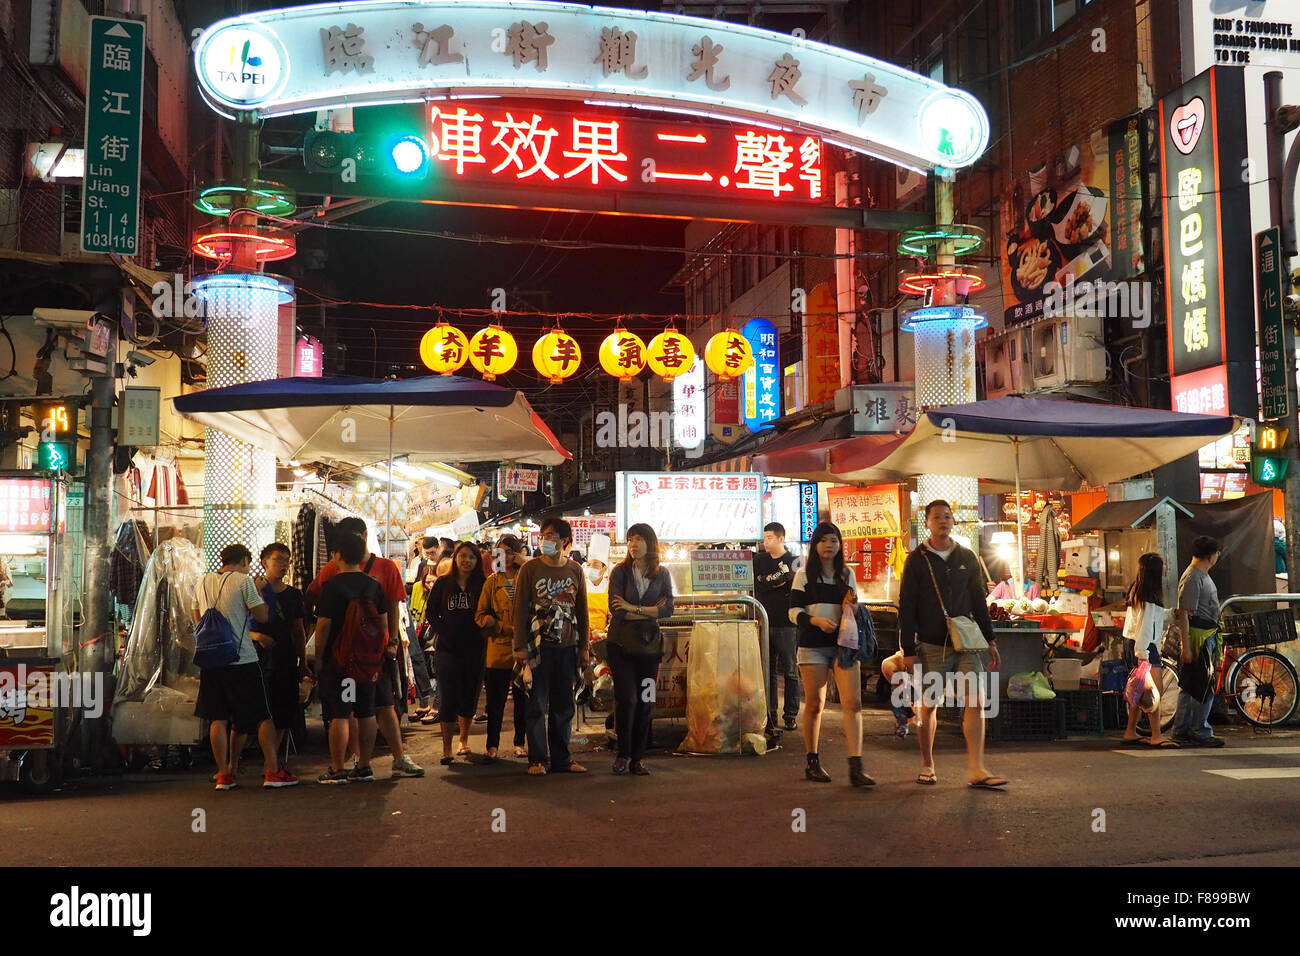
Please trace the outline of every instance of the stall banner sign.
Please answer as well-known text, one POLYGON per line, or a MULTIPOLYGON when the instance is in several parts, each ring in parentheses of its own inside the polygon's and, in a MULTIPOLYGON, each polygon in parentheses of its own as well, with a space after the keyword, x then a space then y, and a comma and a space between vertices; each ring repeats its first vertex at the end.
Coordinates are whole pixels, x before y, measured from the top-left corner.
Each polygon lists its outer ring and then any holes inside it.
POLYGON ((809 542, 818 522, 818 485, 814 482, 803 482, 799 484, 800 500, 800 542, 809 542))
POLYGON ((1143 123, 1139 117, 1134 116, 1111 125, 1108 130, 1112 237, 1111 241, 1113 262, 1112 277, 1123 278, 1141 275, 1146 268, 1141 214, 1145 199, 1143 168, 1143 123))
POLYGON ((717 382, 714 391, 712 424, 724 426, 737 425, 742 423, 740 415, 740 395, 741 379, 732 378, 722 382, 717 382))
POLYGON ((1256 263, 1259 313, 1259 333, 1261 392, 1261 421, 1275 421, 1288 417, 1289 407, 1286 368, 1285 327, 1283 308, 1283 259, 1279 228, 1275 226, 1256 234, 1256 263))
POLYGON ((510 491, 537 492, 539 485, 540 471, 535 470, 512 468, 500 468, 498 474, 498 485, 501 490, 510 491))
POLYGON ((1255 341, 1253 321, 1242 321, 1242 316, 1253 316, 1251 264, 1245 259, 1250 245, 1248 194, 1239 174, 1246 160, 1245 97, 1242 70, 1214 66, 1160 100, 1161 172, 1165 234, 1165 274, 1169 279, 1166 297, 1172 391, 1176 410, 1255 417, 1258 413, 1254 359, 1255 341))
POLYGON ((54 499, 53 482, 47 479, 34 479, 5 477, 0 479, 0 533, 47 534, 54 530, 53 519, 56 505, 54 499))
MULTIPOLYGON (((754 159, 769 179, 777 171, 799 180, 821 161, 808 142, 823 134, 850 148, 918 168, 961 169, 976 162, 990 137, 987 114, 973 96, 895 65, 794 35, 674 14, 518 0, 427 0, 423 2, 351 2, 280 9, 224 19, 207 28, 195 43, 194 63, 204 101, 227 117, 248 111, 259 117, 307 113, 344 104, 414 102, 434 92, 465 98, 437 103, 453 115, 486 113, 497 97, 529 89, 550 97, 587 98, 603 104, 655 106, 756 124, 762 150, 754 159), (796 127, 815 135, 784 134, 776 127, 796 127)), ((560 126, 516 112, 507 129, 440 137, 436 153, 505 139, 525 172, 547 155, 560 159, 565 151, 612 163, 620 149, 596 129, 588 141, 544 135, 560 126)), ((654 165, 624 173, 630 179, 657 172, 654 165)), ((714 179, 722 189, 733 168, 714 179)))
POLYGON ((620 472, 615 476, 619 538, 626 539, 626 529, 635 523, 646 523, 655 529, 661 542, 717 542, 761 540, 763 520, 763 483, 761 475, 754 473, 734 473, 723 475, 684 474, 669 472, 620 472))
POLYGON ((861 570, 856 575, 858 584, 864 586, 887 584, 892 558, 893 548, 897 546, 898 537, 870 537, 854 541, 852 547, 846 548, 846 561, 858 564, 861 570))
POLYGON ((1141 235, 1141 176, 1131 172, 1129 131, 1126 126, 1120 130, 1097 130, 1088 138, 1014 179, 1003 199, 1001 211, 1002 234, 1006 239, 1001 258, 1004 321, 1009 325, 1042 318, 1049 303, 1073 284, 1130 278, 1143 270, 1142 243, 1133 239, 1141 235), (1125 179, 1125 201, 1121 209, 1112 190, 1121 173, 1125 179), (1114 171, 1116 136, 1124 142, 1123 169, 1114 171), (1128 219, 1117 221, 1121 211, 1128 219))
POLYGON ((477 509, 485 488, 479 485, 450 488, 441 482, 429 482, 406 491, 406 514, 403 525, 408 536, 424 533, 426 529, 436 525, 452 524, 466 511, 477 509))
POLYGON ((666 628, 662 630, 664 650, 657 676, 655 710, 667 713, 684 712, 686 708, 687 670, 691 629, 666 628))
POLYGON ((298 377, 314 377, 318 378, 323 376, 323 347, 320 340, 312 336, 304 335, 297 338, 295 345, 295 358, 294 375, 298 377))
POLYGON ((90 57, 88 69, 84 138, 87 154, 83 189, 81 251, 91 253, 116 253, 129 256, 137 254, 145 58, 145 23, 92 15, 90 19, 90 57))
POLYGON ((747 592, 754 588, 753 552, 748 550, 723 551, 717 550, 691 550, 690 555, 692 590, 699 592, 747 592))
POLYGON ((831 521, 839 527, 843 539, 893 537, 902 533, 902 504, 898 484, 864 486, 838 486, 830 488, 828 494, 831 521))
POLYGON ((617 534, 617 517, 613 515, 585 515, 583 516, 567 516, 563 519, 570 524, 573 536, 573 542, 572 547, 586 555, 593 535, 598 533, 608 535, 612 540, 617 534))
POLYGON ((55 744, 54 708, 57 682, 54 663, 0 663, 0 751, 12 749, 52 749, 55 744))
POLYGON ((854 435, 885 433, 905 434, 910 432, 917 424, 919 409, 915 401, 915 390, 913 382, 870 385, 853 385, 851 393, 854 435))
POLYGON ((685 374, 674 377, 672 385, 673 401, 673 441, 683 449, 698 449, 705 439, 704 414, 705 391, 704 384, 705 363, 702 356, 697 354, 690 370, 685 374))
POLYGON ((778 333, 774 325, 766 318, 753 318, 742 328, 742 333, 751 346, 755 359, 755 364, 745 372, 743 379, 743 409, 744 423, 751 432, 758 432, 768 427, 770 422, 780 416, 781 384, 778 333))
POLYGON ((838 327, 839 323, 838 304, 830 282, 823 282, 814 287, 808 295, 804 320, 804 364, 807 395, 806 406, 814 406, 832 402, 841 383, 838 327))

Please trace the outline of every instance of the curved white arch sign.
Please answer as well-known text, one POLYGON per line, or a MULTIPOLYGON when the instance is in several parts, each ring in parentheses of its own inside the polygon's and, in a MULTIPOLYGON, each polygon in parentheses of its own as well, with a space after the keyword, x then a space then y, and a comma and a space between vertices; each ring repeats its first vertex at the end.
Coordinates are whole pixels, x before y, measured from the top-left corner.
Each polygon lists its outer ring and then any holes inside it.
POLYGON ((227 116, 244 111, 267 117, 341 106, 358 106, 472 95, 538 95, 691 111, 813 133, 834 143, 915 169, 956 169, 972 165, 988 145, 989 125, 985 111, 971 95, 876 59, 796 37, 734 24, 675 15, 554 3, 501 0, 422 0, 418 2, 355 2, 292 8, 221 20, 204 31, 196 44, 195 61, 202 93, 212 107, 227 116))

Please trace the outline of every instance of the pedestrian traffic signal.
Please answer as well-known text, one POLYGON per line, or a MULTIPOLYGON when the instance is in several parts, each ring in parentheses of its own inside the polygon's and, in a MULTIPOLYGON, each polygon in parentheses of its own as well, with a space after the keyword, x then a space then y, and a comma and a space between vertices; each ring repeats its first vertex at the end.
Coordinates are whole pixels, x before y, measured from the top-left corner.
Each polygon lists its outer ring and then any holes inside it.
POLYGON ((1279 487, 1284 484, 1290 462, 1285 452, 1289 433, 1289 429, 1273 426, 1260 426, 1256 432, 1256 436, 1251 448, 1251 468, 1252 480, 1257 484, 1264 487, 1279 487))
POLYGON ((386 176, 407 179, 421 179, 427 177, 429 170, 429 152, 424 136, 408 128, 384 132, 347 133, 330 130, 309 130, 303 139, 303 161, 308 172, 338 176, 344 183, 355 182, 358 176, 386 176))

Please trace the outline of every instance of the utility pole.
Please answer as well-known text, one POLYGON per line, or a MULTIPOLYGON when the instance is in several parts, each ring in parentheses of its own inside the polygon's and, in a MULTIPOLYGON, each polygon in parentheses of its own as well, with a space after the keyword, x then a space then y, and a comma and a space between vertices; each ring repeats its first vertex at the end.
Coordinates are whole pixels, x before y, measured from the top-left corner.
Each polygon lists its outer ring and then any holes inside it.
MULTIPOLYGON (((1271 221, 1281 231, 1281 268, 1284 276, 1291 276, 1290 259, 1296 255, 1296 238, 1294 222, 1296 165, 1300 162, 1300 137, 1293 144, 1284 168, 1283 157, 1286 135, 1300 126, 1300 109, 1282 104, 1282 72, 1272 71, 1264 76, 1267 155, 1271 221)), ((1289 593, 1300 593, 1300 459, 1297 455, 1300 432, 1298 428, 1298 405, 1294 313, 1283 324, 1283 363, 1286 373, 1288 408, 1285 420, 1280 424, 1290 431, 1284 452, 1288 465, 1283 489, 1286 538, 1288 589, 1289 593)))
MULTIPOLYGON (((83 590, 85 597, 83 623, 75 638, 85 647, 78 661, 82 674, 101 675, 107 688, 116 655, 117 636, 108 589, 108 571, 112 554, 110 527, 112 516, 112 466, 114 454, 114 432, 112 422, 116 385, 114 364, 110 362, 107 373, 92 378, 92 402, 90 410, 90 448, 85 467, 83 590)), ((97 770, 106 766, 109 716, 106 712, 97 719, 86 718, 81 725, 81 760, 97 770)), ((118 352, 115 347, 109 355, 115 357, 118 352)))

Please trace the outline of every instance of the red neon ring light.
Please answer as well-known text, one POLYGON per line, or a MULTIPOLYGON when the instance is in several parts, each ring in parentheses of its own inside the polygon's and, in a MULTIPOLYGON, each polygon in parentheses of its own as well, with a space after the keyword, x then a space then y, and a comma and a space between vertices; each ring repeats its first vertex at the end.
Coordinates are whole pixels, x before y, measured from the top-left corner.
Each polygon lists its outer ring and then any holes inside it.
POLYGON ((969 287, 964 294, 978 293, 986 288, 986 281, 978 272, 961 268, 932 272, 904 274, 900 280, 899 291, 907 295, 922 296, 930 289, 949 282, 969 282, 969 287))
POLYGON ((292 234, 270 231, 261 232, 255 231, 242 232, 227 228, 208 232, 202 232, 193 239, 192 251, 199 256, 216 261, 228 261, 234 257, 237 244, 251 242, 257 243, 254 253, 258 263, 271 262, 292 257, 296 251, 296 239, 292 234))

